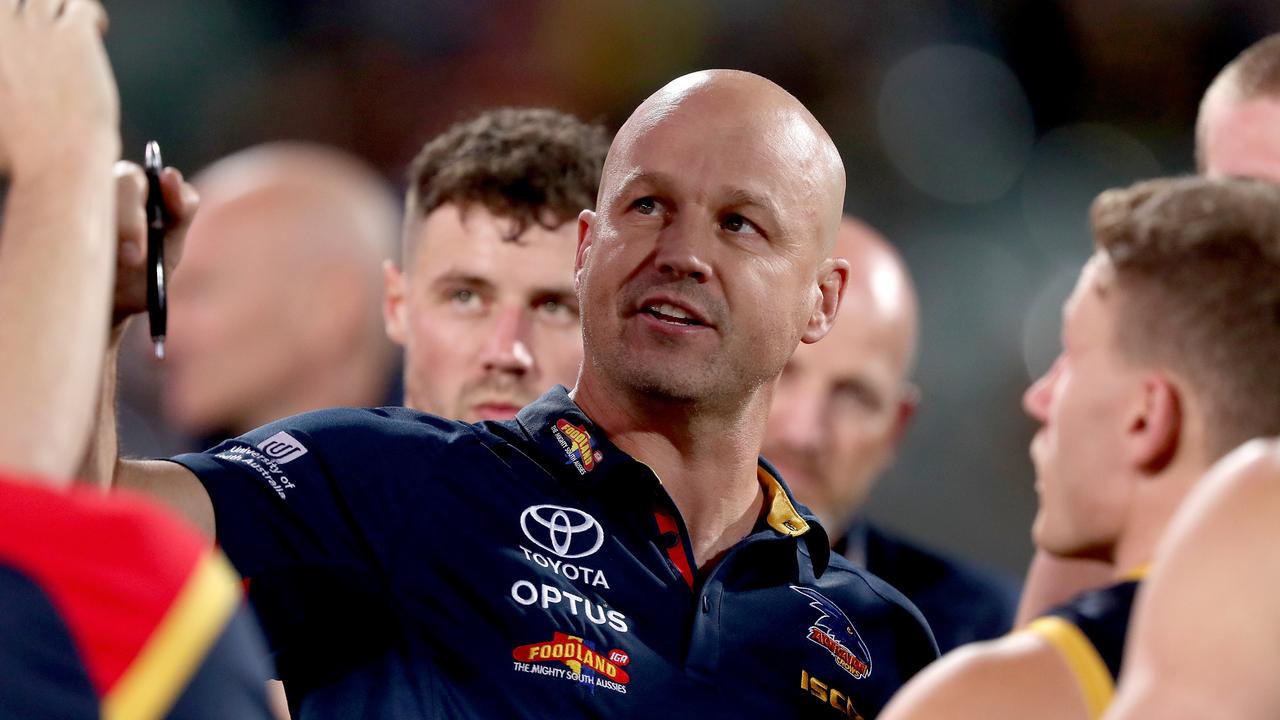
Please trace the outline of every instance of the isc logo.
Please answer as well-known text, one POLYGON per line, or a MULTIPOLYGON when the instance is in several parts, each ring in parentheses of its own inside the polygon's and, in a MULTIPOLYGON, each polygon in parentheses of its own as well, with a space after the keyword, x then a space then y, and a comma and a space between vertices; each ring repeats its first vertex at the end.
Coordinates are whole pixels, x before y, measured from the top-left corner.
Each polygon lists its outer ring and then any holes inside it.
POLYGON ((853 720, 865 720, 854 707, 850 698, 846 694, 802 670, 800 688, 808 692, 819 701, 827 704, 833 709, 853 720))
POLYGON ((307 449, 297 440, 282 430, 258 444, 257 448, 262 451, 265 455, 280 465, 290 462, 307 453, 307 449))

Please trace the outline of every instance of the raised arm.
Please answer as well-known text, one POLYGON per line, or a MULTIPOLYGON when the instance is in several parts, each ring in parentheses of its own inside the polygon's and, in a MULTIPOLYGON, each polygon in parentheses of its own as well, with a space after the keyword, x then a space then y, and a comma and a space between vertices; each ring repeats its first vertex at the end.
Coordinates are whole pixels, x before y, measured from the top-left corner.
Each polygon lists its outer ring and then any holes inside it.
MULTIPOLYGON (((180 512, 210 537, 214 532, 214 515, 207 493, 189 470, 177 464, 161 461, 131 461, 120 458, 118 453, 115 409, 117 359, 125 328, 133 316, 146 311, 146 235, 145 204, 149 187, 139 165, 127 161, 115 164, 116 236, 117 244, 114 298, 110 331, 102 371, 96 430, 85 454, 80 476, 91 482, 142 491, 164 502, 180 512)), ((165 259, 171 271, 180 258, 182 242, 198 206, 198 196, 177 170, 166 168, 160 179, 170 225, 166 237, 165 259)))
POLYGON ((59 15, 56 3, 32 0, 0 12, 0 172, 10 179, 0 235, 0 434, 0 467, 50 478, 68 478, 74 472, 90 431, 102 353, 106 344, 112 270, 115 255, 112 165, 120 150, 117 89, 101 41, 106 17, 97 1, 72 0, 59 15))
POLYGON ((1042 550, 1037 550, 1028 570, 1024 583, 1014 626, 1020 628, 1054 607, 1062 604, 1083 592, 1105 586, 1114 582, 1116 571, 1110 563, 1098 560, 1057 557, 1042 550))

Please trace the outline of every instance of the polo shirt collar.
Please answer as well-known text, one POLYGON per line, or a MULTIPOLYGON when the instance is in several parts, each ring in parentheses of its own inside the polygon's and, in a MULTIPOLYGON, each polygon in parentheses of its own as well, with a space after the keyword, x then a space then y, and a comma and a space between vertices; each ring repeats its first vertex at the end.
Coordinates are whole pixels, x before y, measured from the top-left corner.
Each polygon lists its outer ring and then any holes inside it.
MULTIPOLYGON (((612 470, 624 465, 638 462, 611 443, 602 431, 583 412, 569 396, 569 390, 558 384, 517 414, 517 422, 525 434, 559 470, 561 476, 586 481, 593 477, 609 477, 612 470)), ((768 529, 784 537, 804 539, 816 573, 821 574, 828 564, 830 552, 828 536, 811 512, 797 503, 775 468, 761 457, 758 462, 757 476, 765 496, 766 511, 758 530, 768 529)))
POLYGON ((517 422, 525 434, 560 471, 557 475, 584 480, 597 476, 608 476, 611 469, 634 460, 608 441, 603 432, 589 419, 569 396, 568 389, 558 384, 517 414, 517 422))
POLYGON ((768 461, 761 457, 758 461, 757 476, 765 493, 766 514, 763 520, 763 525, 786 537, 802 537, 808 549, 815 574, 822 575, 829 563, 831 550, 829 536, 816 517, 805 507, 797 502, 778 472, 768 461))

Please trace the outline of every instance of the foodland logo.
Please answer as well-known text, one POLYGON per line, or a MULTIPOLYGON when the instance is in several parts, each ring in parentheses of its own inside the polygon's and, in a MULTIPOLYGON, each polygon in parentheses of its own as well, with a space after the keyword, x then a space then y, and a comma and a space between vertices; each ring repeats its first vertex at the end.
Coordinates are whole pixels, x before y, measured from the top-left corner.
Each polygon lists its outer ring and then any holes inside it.
POLYGON ((580 676, 594 673, 622 686, 629 682, 629 675, 622 667, 630 662, 630 658, 623 650, 614 649, 607 654, 602 654, 585 645, 582 638, 555 631, 552 640, 520 646, 514 649, 512 655, 516 661, 526 663, 561 663, 569 667, 573 673, 580 676))
POLYGON ((594 469, 594 464, 601 459, 602 454, 594 449, 591 437, 584 426, 577 426, 562 418, 557 421, 553 429, 553 433, 569 459, 578 470, 580 474, 584 475, 594 469))
POLYGON ((604 531, 596 519, 589 514, 579 509, 555 505, 544 504, 527 507, 520 516, 520 526, 526 537, 537 546, 562 558, 575 559, 591 555, 598 551, 604 540, 604 531))

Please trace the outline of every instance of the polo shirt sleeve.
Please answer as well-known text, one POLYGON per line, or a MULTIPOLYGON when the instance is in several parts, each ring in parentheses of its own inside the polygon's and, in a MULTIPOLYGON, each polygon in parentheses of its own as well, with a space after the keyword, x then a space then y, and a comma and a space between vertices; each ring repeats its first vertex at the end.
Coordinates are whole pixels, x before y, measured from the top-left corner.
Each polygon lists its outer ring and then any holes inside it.
POLYGON ((215 512, 217 541, 242 575, 282 677, 304 668, 311 677, 341 672, 333 663, 352 664, 375 654, 398 630, 388 563, 396 554, 394 533, 429 491, 435 448, 450 424, 412 411, 387 407, 379 410, 334 409, 309 413, 270 424, 204 452, 178 456, 172 460, 190 469, 207 490, 215 512))

